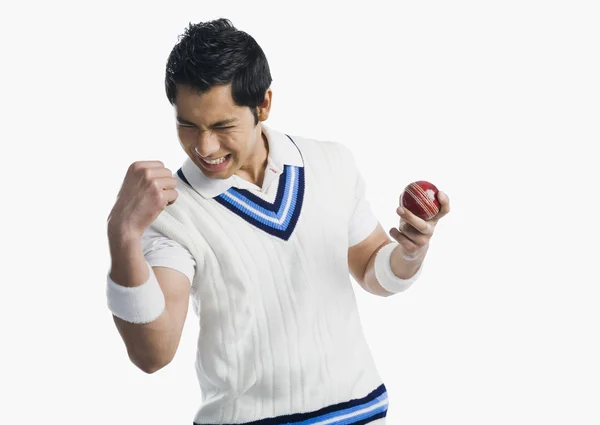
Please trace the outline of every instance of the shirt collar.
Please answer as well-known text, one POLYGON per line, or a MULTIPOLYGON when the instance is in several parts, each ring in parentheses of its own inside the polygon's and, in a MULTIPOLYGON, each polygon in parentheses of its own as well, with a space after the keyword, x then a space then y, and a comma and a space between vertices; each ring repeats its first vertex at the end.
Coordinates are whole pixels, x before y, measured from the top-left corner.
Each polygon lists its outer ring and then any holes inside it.
MULTIPOLYGON (((282 172, 285 165, 303 167, 303 159, 297 146, 287 135, 261 124, 269 147, 269 152, 267 162, 267 167, 272 167, 278 172, 282 172)), ((240 178, 234 175, 226 179, 212 179, 205 176, 200 169, 190 158, 186 158, 181 169, 185 177, 194 190, 206 198, 213 198, 223 193, 232 187, 237 185, 236 180, 240 178)))

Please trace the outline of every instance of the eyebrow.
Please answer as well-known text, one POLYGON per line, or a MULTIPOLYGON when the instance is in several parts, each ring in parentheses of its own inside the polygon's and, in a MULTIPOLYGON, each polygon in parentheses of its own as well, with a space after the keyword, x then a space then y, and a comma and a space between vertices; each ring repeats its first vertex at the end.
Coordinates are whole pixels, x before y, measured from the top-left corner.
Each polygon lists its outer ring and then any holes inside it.
MULTIPOLYGON (((238 120, 235 118, 229 118, 227 119, 221 120, 209 125, 209 128, 220 127, 231 124, 236 122, 238 120)), ((190 121, 186 120, 179 116, 177 116, 177 121, 182 124, 191 125, 196 126, 196 124, 190 121)))

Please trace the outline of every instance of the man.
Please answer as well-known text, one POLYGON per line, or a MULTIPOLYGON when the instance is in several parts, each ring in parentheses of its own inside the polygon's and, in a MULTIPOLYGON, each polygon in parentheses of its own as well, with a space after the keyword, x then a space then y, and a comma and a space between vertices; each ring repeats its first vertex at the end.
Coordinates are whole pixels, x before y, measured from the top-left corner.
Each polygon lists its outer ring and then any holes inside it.
POLYGON ((191 296, 200 327, 197 356, 197 371, 203 402, 195 417, 194 424, 268 424, 307 423, 384 424, 388 405, 386 390, 363 335, 349 273, 368 292, 385 297, 404 290, 417 279, 437 221, 450 211, 448 197, 440 193, 441 212, 428 223, 399 208, 400 227, 390 231, 391 241, 374 216, 365 198, 365 186, 350 152, 340 143, 322 142, 278 132, 264 124, 270 114, 272 94, 269 66, 262 50, 251 36, 234 28, 228 19, 190 25, 169 56, 166 73, 166 93, 176 112, 179 141, 188 158, 175 174, 158 161, 142 161, 131 164, 108 220, 108 233, 112 263, 107 282, 108 304, 133 364, 150 374, 167 365, 176 353, 191 296))

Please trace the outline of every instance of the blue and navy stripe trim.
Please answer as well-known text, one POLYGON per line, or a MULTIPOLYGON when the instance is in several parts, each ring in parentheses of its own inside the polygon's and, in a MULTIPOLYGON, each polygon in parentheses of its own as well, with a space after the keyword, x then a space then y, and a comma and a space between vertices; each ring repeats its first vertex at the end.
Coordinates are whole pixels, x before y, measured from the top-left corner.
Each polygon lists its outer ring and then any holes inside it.
MULTIPOLYGON (((298 414, 287 415, 250 422, 236 425, 319 425, 325 422, 328 425, 363 425, 387 416, 388 402, 387 392, 384 383, 382 385, 365 397, 360 399, 356 399, 323 408, 314 412, 298 414)), ((211 424, 203 424, 194 422, 194 425, 213 425, 211 424)))
MULTIPOLYGON (((213 198, 216 201, 232 212, 256 227, 272 235, 287 241, 296 227, 302 208, 305 190, 305 180, 304 167, 285 165, 279 181, 277 194, 273 204, 244 189, 230 188, 225 192, 213 198)), ((181 179, 191 187, 190 183, 185 177, 181 169, 176 172, 181 179)), ((293 140, 288 136, 294 145, 293 140)))
POLYGON ((243 189, 232 188, 220 195, 214 198, 219 203, 251 224, 268 233, 285 240, 289 239, 297 223, 302 207, 305 187, 304 178, 304 168, 286 165, 280 177, 278 192, 274 203, 270 203, 248 191, 243 189))

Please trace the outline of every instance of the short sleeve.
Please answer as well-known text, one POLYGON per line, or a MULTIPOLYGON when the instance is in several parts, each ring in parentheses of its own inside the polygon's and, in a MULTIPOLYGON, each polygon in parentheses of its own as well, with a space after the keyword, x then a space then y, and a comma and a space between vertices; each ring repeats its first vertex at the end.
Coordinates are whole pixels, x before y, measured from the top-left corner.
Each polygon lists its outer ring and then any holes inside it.
POLYGON ((195 270, 196 262, 189 250, 177 242, 165 236, 161 233, 151 227, 147 228, 142 236, 142 246, 146 260, 151 267, 167 267, 179 271, 188 277, 191 283, 193 281, 195 270))
POLYGON ((366 239, 376 228, 378 224, 378 220, 372 210, 366 195, 366 185, 360 171, 356 165, 353 155, 350 152, 350 181, 354 188, 353 190, 354 194, 351 207, 352 213, 349 224, 348 235, 349 243, 349 247, 356 245, 366 239))

